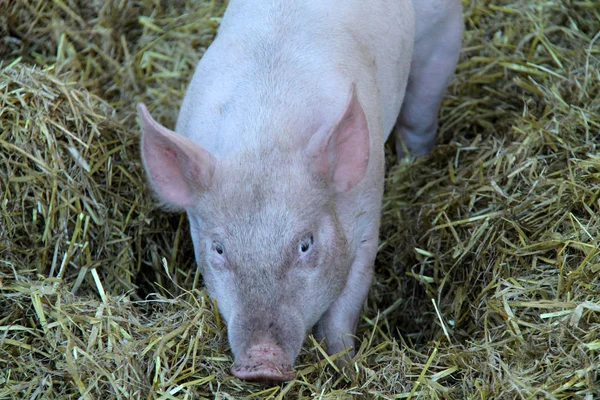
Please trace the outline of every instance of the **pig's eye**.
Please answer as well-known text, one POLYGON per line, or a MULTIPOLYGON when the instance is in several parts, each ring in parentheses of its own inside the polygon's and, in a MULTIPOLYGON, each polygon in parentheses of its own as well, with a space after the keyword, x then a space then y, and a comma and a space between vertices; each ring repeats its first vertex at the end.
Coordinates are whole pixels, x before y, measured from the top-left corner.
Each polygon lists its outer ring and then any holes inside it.
POLYGON ((313 242, 314 244, 314 239, 312 234, 305 236, 299 243, 298 246, 298 252, 301 254, 307 254, 311 249, 313 242))
POLYGON ((224 249, 223 245, 217 242, 216 241, 213 245, 213 248, 216 253, 220 255, 223 255, 224 251, 224 249))

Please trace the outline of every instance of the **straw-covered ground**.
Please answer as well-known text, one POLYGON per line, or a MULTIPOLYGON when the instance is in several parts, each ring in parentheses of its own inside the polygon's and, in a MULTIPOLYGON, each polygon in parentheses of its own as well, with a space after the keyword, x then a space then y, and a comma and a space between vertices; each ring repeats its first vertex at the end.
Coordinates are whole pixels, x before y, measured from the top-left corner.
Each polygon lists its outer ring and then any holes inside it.
POLYGON ((592 399, 600 397, 600 159, 600 13, 598 0, 465 0, 464 51, 441 112, 439 144, 429 156, 396 164, 390 152, 377 275, 359 327, 360 347, 351 367, 340 374, 309 338, 297 362, 297 380, 273 387, 242 382, 228 374, 232 360, 224 328, 196 273, 185 217, 158 211, 144 177, 138 153, 139 128, 134 113, 135 102, 144 100, 160 122, 172 127, 193 68, 214 36, 224 4, 203 0, 8 0, 0 3, 0 399, 88 399, 313 398, 526 399, 592 399))

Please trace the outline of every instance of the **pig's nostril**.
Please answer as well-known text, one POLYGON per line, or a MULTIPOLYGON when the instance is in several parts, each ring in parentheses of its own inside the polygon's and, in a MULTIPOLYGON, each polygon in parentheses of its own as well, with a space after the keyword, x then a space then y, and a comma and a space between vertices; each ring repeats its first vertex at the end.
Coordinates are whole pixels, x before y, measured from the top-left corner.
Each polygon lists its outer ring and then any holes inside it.
POLYGON ((231 369, 231 373, 235 376, 241 379, 253 381, 259 381, 282 382, 294 379, 295 375, 289 360, 280 347, 270 343, 252 346, 237 358, 235 363, 231 369))

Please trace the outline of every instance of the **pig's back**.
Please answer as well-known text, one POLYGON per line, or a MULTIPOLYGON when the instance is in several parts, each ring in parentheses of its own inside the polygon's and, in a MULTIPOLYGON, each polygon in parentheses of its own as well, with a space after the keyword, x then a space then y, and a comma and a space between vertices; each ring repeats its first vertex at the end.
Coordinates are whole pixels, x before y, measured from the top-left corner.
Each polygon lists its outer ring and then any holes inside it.
POLYGON ((306 141, 322 124, 333 124, 343 110, 351 82, 357 82, 358 95, 369 121, 373 146, 381 148, 396 120, 404 94, 414 38, 414 20, 411 0, 347 1, 316 0, 298 1, 283 0, 253 1, 231 0, 222 22, 218 35, 199 64, 185 96, 176 129, 180 133, 191 138, 219 157, 250 147, 279 144, 285 146, 306 141))

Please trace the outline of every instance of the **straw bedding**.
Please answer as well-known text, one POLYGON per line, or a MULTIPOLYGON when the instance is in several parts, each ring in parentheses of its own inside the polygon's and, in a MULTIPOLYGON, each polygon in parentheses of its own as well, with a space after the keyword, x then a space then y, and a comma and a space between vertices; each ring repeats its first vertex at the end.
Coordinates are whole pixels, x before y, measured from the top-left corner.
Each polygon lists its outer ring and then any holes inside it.
POLYGON ((598 148, 600 125, 600 4, 596 1, 465 0, 465 35, 460 63, 441 110, 439 144, 429 156, 397 162, 388 151, 388 169, 376 279, 359 325, 359 349, 351 367, 340 372, 310 337, 297 361, 297 380, 274 386, 242 382, 230 376, 231 356, 224 327, 196 272, 185 216, 159 211, 145 180, 138 152, 139 131, 134 112, 134 102, 145 101, 157 119, 171 127, 193 68, 213 38, 225 4, 199 0, 160 1, 156 0, 52 1, 9 0, 0 7, 0 330, 0 399, 52 399, 349 398, 490 399, 577 398, 590 400, 600 396, 600 218, 600 159, 598 148))

